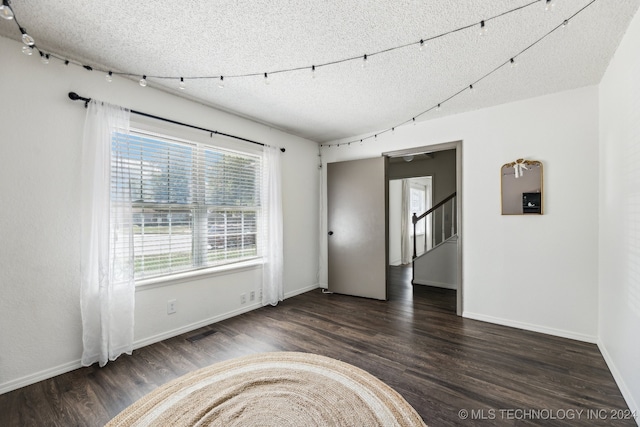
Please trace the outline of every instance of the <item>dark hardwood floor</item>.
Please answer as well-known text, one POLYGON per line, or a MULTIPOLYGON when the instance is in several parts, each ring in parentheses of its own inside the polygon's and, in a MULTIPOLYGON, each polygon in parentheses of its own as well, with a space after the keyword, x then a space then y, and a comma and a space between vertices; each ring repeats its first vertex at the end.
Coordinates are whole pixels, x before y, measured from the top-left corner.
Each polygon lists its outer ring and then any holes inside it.
POLYGON ((312 291, 289 299, 274 307, 267 307, 134 351, 133 356, 123 356, 101 369, 96 367, 83 368, 0 396, 0 426, 101 426, 130 404, 159 386, 192 370, 234 357, 266 351, 297 351, 317 353, 350 363, 368 371, 396 389, 420 414, 428 425, 636 425, 632 419, 615 420, 616 415, 625 415, 626 405, 596 345, 460 318, 455 315, 455 291, 410 285, 411 269, 393 267, 389 302, 385 302, 312 291))

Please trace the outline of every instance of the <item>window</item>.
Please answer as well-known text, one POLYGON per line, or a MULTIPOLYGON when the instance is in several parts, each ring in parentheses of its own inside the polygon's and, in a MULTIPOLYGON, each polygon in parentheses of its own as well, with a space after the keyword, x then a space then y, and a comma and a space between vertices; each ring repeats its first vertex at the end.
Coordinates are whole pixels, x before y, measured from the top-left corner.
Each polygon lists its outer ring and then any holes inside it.
MULTIPOLYGON (((413 213, 420 215, 426 211, 426 190, 425 186, 420 185, 412 184, 410 188, 410 209, 409 213, 410 217, 409 224, 412 224, 412 219, 413 213)), ((420 235, 425 233, 425 221, 423 220, 417 222, 416 227, 416 234, 420 235)), ((410 232, 413 236, 413 229, 411 228, 410 232)))
POLYGON ((258 223, 260 215, 260 195, 261 157, 255 154, 240 152, 132 129, 128 136, 115 135, 112 142, 112 203, 118 203, 118 195, 122 188, 130 188, 133 211, 133 236, 136 279, 149 278, 247 260, 258 256, 258 223), (116 177, 114 165, 117 157, 126 164, 125 172, 116 177))

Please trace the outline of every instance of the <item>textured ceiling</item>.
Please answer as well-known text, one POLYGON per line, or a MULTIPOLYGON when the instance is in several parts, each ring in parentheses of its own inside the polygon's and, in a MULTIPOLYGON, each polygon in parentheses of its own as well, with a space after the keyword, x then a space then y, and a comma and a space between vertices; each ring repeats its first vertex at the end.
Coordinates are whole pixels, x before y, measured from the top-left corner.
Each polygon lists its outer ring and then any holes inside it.
MULTIPOLYGON (((12 6, 21 25, 35 38, 38 48, 100 69, 159 76, 215 76, 269 72, 296 67, 310 67, 299 71, 269 75, 270 85, 264 85, 262 76, 238 78, 226 77, 224 90, 219 88, 216 80, 188 80, 185 91, 177 90, 178 81, 148 78, 150 85, 272 126, 315 141, 322 142, 383 130, 408 120, 453 95, 514 56, 589 3, 585 10, 572 19, 568 28, 559 29, 517 57, 517 68, 503 67, 475 85, 475 94, 467 91, 444 103, 442 109, 419 116, 418 121, 598 83, 639 4, 637 0, 557 0, 553 11, 545 12, 545 0, 487 22, 487 36, 478 35, 478 26, 429 41, 421 52, 416 45, 369 57, 365 69, 361 59, 318 68, 311 79, 311 65, 355 57, 436 36, 533 2, 529 0, 368 0, 333 0, 311 1, 276 0, 160 1, 13 0, 12 6)), ((19 40, 20 33, 13 22, 0 20, 0 35, 19 40)))

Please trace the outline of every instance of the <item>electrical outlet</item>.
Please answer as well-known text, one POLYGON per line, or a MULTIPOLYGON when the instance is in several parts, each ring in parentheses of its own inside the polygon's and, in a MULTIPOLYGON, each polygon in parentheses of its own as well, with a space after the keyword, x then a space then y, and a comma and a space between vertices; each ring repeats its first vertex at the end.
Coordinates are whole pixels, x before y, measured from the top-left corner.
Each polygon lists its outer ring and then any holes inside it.
POLYGON ((177 312, 177 302, 174 298, 173 300, 169 300, 167 303, 167 314, 173 314, 177 312))
POLYGON ((246 293, 244 293, 240 295, 240 300, 241 304, 245 304, 247 300, 246 297, 246 293))
POLYGON ((249 300, 251 301, 255 301, 255 291, 251 291, 249 295, 249 300))

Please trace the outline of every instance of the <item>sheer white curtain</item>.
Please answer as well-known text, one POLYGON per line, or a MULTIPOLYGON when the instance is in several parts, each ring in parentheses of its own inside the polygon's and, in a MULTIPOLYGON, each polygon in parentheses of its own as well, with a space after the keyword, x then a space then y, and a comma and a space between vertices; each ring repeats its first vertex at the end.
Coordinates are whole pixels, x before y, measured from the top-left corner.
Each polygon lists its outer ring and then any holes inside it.
POLYGON ((112 144, 125 141, 129 130, 129 111, 120 107, 91 101, 88 106, 84 130, 82 153, 81 217, 81 306, 83 329, 83 345, 82 366, 88 366, 96 362, 102 367, 110 360, 114 360, 123 353, 131 354, 133 345, 134 301, 135 294, 131 200, 128 184, 128 176, 131 159, 112 158, 112 144), (116 182, 115 189, 111 191, 111 182, 116 182))
POLYGON ((401 263, 404 265, 411 263, 412 259, 411 239, 410 235, 413 225, 410 219, 410 183, 408 179, 402 179, 401 211, 401 263))
POLYGON ((275 305, 284 299, 283 272, 283 226, 280 159, 281 153, 279 148, 265 146, 263 153, 262 202, 263 214, 263 260, 262 305, 275 305))

